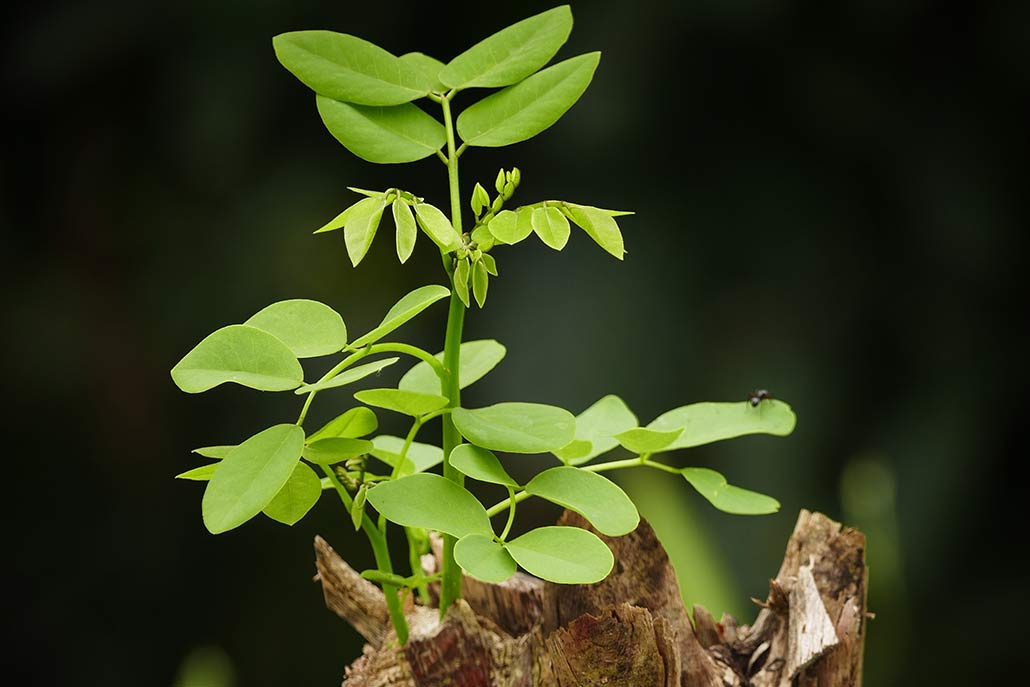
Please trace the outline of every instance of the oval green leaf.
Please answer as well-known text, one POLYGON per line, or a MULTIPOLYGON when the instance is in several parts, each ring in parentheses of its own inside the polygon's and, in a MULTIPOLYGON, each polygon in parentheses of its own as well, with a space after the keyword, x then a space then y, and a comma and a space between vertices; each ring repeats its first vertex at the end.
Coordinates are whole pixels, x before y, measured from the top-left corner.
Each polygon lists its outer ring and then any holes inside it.
POLYGON ((468 574, 475 578, 485 582, 497 584, 509 579, 516 571, 517 567, 515 561, 502 545, 490 537, 479 534, 469 534, 457 541, 454 548, 454 556, 457 563, 468 574))
POLYGON ((353 395, 357 400, 368 405, 382 408, 414 417, 418 417, 442 408, 450 402, 448 398, 441 396, 390 388, 361 390, 353 395))
POLYGON ((777 400, 765 400, 756 408, 745 401, 720 403, 708 402, 687 405, 664 413, 649 424, 648 428, 659 430, 670 430, 679 427, 684 428, 682 434, 665 450, 671 450, 696 446, 749 434, 762 433, 784 436, 792 432, 796 423, 796 417, 788 404, 777 400))
POLYGON ((304 299, 292 299, 271 304, 248 319, 244 324, 265 331, 284 342, 297 358, 306 358, 322 356, 338 352, 347 345, 347 331, 342 316, 327 305, 316 301, 304 299))
POLYGON ((440 61, 428 55, 418 52, 412 52, 400 56, 399 59, 416 68, 422 71, 425 75, 432 83, 431 90, 435 92, 442 93, 449 89, 439 80, 439 75, 445 65, 440 61))
POLYGON ((769 514, 779 511, 780 503, 774 498, 728 484, 724 476, 713 470, 695 467, 681 469, 681 474, 700 494, 719 510, 732 514, 751 515, 769 514))
POLYGON ((383 337, 406 323, 434 303, 449 296, 450 292, 448 288, 438 285, 428 285, 414 290, 403 297, 389 310, 379 326, 352 342, 348 348, 355 350, 379 340, 383 337))
POLYGON ((364 407, 355 407, 336 417, 321 428, 307 437, 307 443, 312 443, 321 439, 330 438, 357 438, 374 432, 378 427, 378 422, 375 414, 371 409, 364 407))
POLYGON ((300 427, 290 424, 280 424, 265 430, 244 441, 226 456, 209 482, 202 500, 203 523, 211 533, 216 534, 231 530, 257 515, 276 495, 290 477, 302 453, 304 442, 304 433, 300 427))
POLYGON ((410 206, 399 198, 392 202, 392 212, 396 229, 396 250, 400 263, 405 263, 412 253, 417 239, 417 227, 410 206))
POLYGON ((667 431, 636 427, 620 433, 614 436, 624 448, 639 454, 652 453, 663 450, 672 445, 682 432, 684 428, 678 428, 667 431))
POLYGON ((582 515, 599 531, 610 536, 621 536, 636 529, 639 522, 639 515, 634 504, 621 488, 603 476, 579 468, 563 466, 545 470, 534 477, 526 486, 526 492, 565 507, 582 515))
POLYGON ((488 291, 489 279, 485 264, 481 261, 474 262, 472 275, 473 293, 476 301, 481 310, 484 306, 488 291))
POLYGON ((175 476, 175 479, 181 479, 193 481, 209 481, 213 476, 217 468, 220 463, 213 463, 206 465, 200 466, 179 474, 175 476))
POLYGON ((569 222, 559 209, 554 207, 541 207, 534 210, 531 216, 532 228, 545 245, 555 250, 562 250, 568 242, 571 232, 569 222))
POLYGON ((491 95, 474 104, 462 112, 457 121, 458 132, 464 142, 471 146, 496 147, 508 145, 529 139, 550 127, 577 101, 589 84, 600 59, 600 53, 596 52, 569 59, 548 68, 516 84, 491 95))
POLYGON ((466 308, 470 308, 469 286, 470 266, 468 258, 463 258, 457 261, 453 274, 453 280, 452 280, 454 291, 459 297, 466 308))
POLYGON ((264 391, 283 391, 296 388, 303 382, 303 370, 296 357, 285 344, 276 337, 262 330, 244 325, 230 325, 213 332, 188 353, 171 371, 172 379, 180 389, 188 393, 199 393, 228 382, 264 391))
POLYGON ((449 460, 450 465, 468 477, 484 482, 498 484, 515 488, 519 486, 508 474, 494 454, 489 450, 470 444, 461 444, 452 450, 449 460))
POLYGON ((462 245, 462 240, 445 214, 435 206, 425 203, 417 203, 413 206, 419 224, 425 232, 442 251, 449 252, 459 249, 462 245))
POLYGON ((575 442, 554 452, 556 456, 572 465, 579 465, 613 449, 619 444, 614 435, 638 425, 638 419, 621 398, 614 395, 606 395, 577 416, 575 442), (582 442, 589 444, 586 448, 582 442))
POLYGON ((523 208, 518 212, 503 210, 492 218, 487 225, 490 234, 498 241, 505 244, 513 245, 527 238, 533 231, 531 219, 532 213, 532 208, 523 208))
POLYGON ((573 440, 575 433, 575 418, 566 410, 553 406, 531 403, 502 403, 478 409, 455 408, 452 412, 452 419, 459 432, 472 443, 488 449, 518 453, 540 453, 556 450, 573 440))
POLYGON ((290 477, 273 499, 263 510, 265 515, 281 523, 292 526, 306 515, 317 502, 321 494, 322 489, 320 480, 310 467, 298 461, 290 477))
POLYGON ((453 481, 432 473, 420 473, 381 483, 370 489, 368 493, 368 501, 387 519, 400 525, 434 530, 460 538, 470 534, 480 534, 492 538, 493 534, 485 509, 473 495, 453 481))
POLYGON ((371 441, 361 439, 341 437, 329 437, 307 442, 303 450, 303 457, 316 464, 327 465, 344 461, 360 455, 369 453, 374 449, 371 441))
MULTIPOLYGON (((412 441, 405 455, 404 462, 397 474, 402 476, 426 471, 443 462, 443 450, 438 446, 412 441)), ((381 435, 373 438, 373 448, 370 454, 391 467, 395 467, 400 460, 400 455, 403 450, 405 439, 400 437, 388 435, 381 435)))
POLYGON ((565 4, 516 23, 484 39, 456 57, 438 74, 443 84, 451 88, 460 89, 476 87, 492 88, 506 86, 521 81, 546 65, 568 38, 573 25, 572 12, 565 4))
POLYGON ((382 106, 399 105, 427 95, 433 84, 422 70, 367 41, 350 35, 321 30, 289 32, 273 37, 273 46, 278 59, 285 68, 316 93, 338 100, 364 105, 382 106))
MULTIPOLYGON (((494 339, 463 342, 460 347, 459 386, 463 389, 482 378, 504 359, 507 349, 494 339)), ((430 366, 424 362, 419 362, 408 371, 400 380, 398 388, 430 394, 442 394, 442 386, 439 378, 430 366)), ((444 355, 440 352, 434 356, 442 362, 444 355)))
POLYGON ((446 131, 442 124, 413 103, 407 103, 390 107, 380 107, 355 105, 319 95, 316 99, 318 111, 324 124, 333 137, 353 154, 367 161, 380 164, 406 163, 426 158, 442 148, 446 141, 446 131))
POLYGON ((400 358, 392 357, 347 369, 338 375, 327 380, 308 385, 303 385, 294 391, 296 395, 303 395, 312 392, 345 386, 380 372, 385 368, 397 362, 400 358))
POLYGON ((376 197, 365 198, 357 203, 348 216, 344 230, 344 237, 348 256, 355 268, 367 253, 375 236, 386 206, 385 196, 381 195, 376 197))
POLYGON ((565 203, 561 208, 566 217, 583 229, 600 247, 621 261, 625 253, 623 237, 617 223, 609 212, 595 207, 565 203))
POLYGON ((535 529, 505 544, 505 548, 518 564, 528 572, 542 579, 561 584, 591 584, 604 579, 611 571, 615 560, 608 546, 591 532, 576 527, 551 526, 535 529))

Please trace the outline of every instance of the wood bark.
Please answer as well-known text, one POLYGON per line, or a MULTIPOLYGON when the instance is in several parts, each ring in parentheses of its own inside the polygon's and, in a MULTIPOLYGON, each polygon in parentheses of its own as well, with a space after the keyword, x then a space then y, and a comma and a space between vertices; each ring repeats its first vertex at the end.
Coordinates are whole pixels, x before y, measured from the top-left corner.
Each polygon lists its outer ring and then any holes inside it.
MULTIPOLYGON (((399 646, 388 619, 381 590, 364 580, 319 537, 315 541, 316 565, 328 608, 353 625, 368 641, 362 656, 345 669, 343 687, 739 687, 860 687, 865 630, 867 571, 864 560, 865 536, 822 515, 802 510, 779 571, 771 581, 769 594, 752 625, 740 625, 729 615, 717 620, 702 606, 695 606, 693 624, 683 605, 677 581, 666 554, 646 521, 624 538, 601 537, 612 550, 617 564, 609 577, 594 585, 556 585, 519 573, 503 584, 487 584, 466 576, 463 582, 464 598, 455 603, 441 622, 436 608, 409 605, 410 638, 405 646, 399 646)), ((560 523, 590 529, 589 524, 575 513, 565 512, 560 523)))

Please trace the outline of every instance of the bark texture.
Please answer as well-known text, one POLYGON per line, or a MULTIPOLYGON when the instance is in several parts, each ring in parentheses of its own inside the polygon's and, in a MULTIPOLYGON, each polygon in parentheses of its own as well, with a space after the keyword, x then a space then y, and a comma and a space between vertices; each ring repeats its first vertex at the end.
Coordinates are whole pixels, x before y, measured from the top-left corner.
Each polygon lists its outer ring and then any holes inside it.
MULTIPOLYGON (((601 537, 612 550, 617 564, 610 577, 595 585, 554 585, 520 573, 500 586, 464 578, 464 598, 453 605, 441 622, 435 608, 409 607, 410 639, 404 647, 397 646, 380 590, 358 576, 322 539, 316 537, 316 564, 328 607, 354 626, 368 641, 362 656, 344 671, 343 687, 745 687, 859 687, 861 683, 867 573, 864 560, 865 536, 820 514, 801 511, 779 572, 770 582, 770 591, 753 625, 740 625, 728 615, 717 621, 705 608, 695 605, 693 625, 681 601, 679 586, 666 554, 646 521, 624 538, 601 537)), ((580 516, 566 511, 561 524, 590 528, 580 516)))

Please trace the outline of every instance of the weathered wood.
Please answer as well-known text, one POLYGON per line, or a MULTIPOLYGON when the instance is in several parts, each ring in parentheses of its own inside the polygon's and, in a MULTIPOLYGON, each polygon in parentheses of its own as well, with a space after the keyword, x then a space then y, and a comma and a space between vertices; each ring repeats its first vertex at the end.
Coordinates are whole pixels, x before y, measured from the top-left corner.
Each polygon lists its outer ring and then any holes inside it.
MULTIPOLYGON (((864 536, 821 515, 802 511, 779 572, 753 626, 740 625, 729 615, 717 622, 703 607, 696 606, 693 626, 680 599, 678 584, 663 548, 646 522, 624 538, 601 537, 612 550, 618 563, 610 576, 598 584, 575 586, 553 585, 522 574, 499 586, 464 578, 464 599, 454 604, 442 622, 432 607, 409 608, 410 639, 400 648, 388 623, 381 593, 358 576, 322 540, 316 540, 317 562, 328 606, 354 625, 370 640, 362 656, 345 671, 344 687, 585 687, 592 685, 635 687, 860 687, 866 613, 865 600, 864 536)), ((561 524, 589 527, 580 516, 566 511, 561 524)))

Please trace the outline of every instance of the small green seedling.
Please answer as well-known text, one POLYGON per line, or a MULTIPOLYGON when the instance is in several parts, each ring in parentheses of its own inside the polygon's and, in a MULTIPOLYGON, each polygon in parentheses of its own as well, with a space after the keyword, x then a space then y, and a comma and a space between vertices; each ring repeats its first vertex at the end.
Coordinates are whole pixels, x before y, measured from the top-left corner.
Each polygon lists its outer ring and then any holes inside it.
POLYGON ((517 23, 485 39, 445 64, 416 51, 398 57, 358 37, 327 31, 297 31, 276 36, 272 42, 280 63, 316 94, 316 107, 331 134, 355 155, 374 164, 407 163, 435 155, 445 166, 449 184, 449 215, 415 191, 350 189, 361 197, 314 234, 342 231, 348 257, 355 267, 364 259, 386 215, 392 218, 399 262, 410 259, 420 232, 439 248, 447 285, 425 285, 402 297, 373 329, 352 339, 341 315, 323 303, 299 299, 273 303, 240 324, 231 324, 207 336, 172 369, 172 378, 183 391, 196 394, 228 382, 263 391, 291 392, 303 398, 298 419, 262 430, 238 445, 200 448, 194 452, 215 460, 178 476, 207 482, 202 503, 203 524, 215 535, 232 529, 261 514, 291 526, 302 519, 326 490, 335 490, 353 526, 368 535, 378 567, 364 576, 382 585, 400 643, 408 637, 400 593, 412 592, 428 603, 427 585, 437 579, 424 576, 418 557, 428 551, 428 530, 444 535, 440 604, 441 614, 460 595, 462 571, 487 582, 503 582, 520 568, 549 581, 574 584, 602 581, 614 567, 611 550, 592 532, 572 527, 541 527, 511 538, 517 503, 534 496, 578 512, 603 534, 617 537, 635 529, 640 518, 632 500, 603 472, 638 466, 680 475, 719 510, 740 514, 772 514, 780 505, 772 498, 731 485, 720 473, 702 467, 678 468, 656 459, 657 455, 752 433, 788 435, 796 423, 791 407, 778 400, 697 403, 670 410, 644 426, 621 399, 607 395, 579 414, 540 403, 507 402, 476 408, 462 406, 461 389, 481 379, 504 358, 507 349, 495 340, 461 341, 466 309, 485 306, 491 283, 499 276, 497 255, 535 234, 547 246, 561 251, 575 225, 616 259, 623 260, 624 244, 617 217, 632 214, 560 199, 513 205, 522 175, 517 167, 499 171, 489 187, 475 183, 464 219, 458 161, 471 148, 505 146, 532 138, 552 126, 583 95, 599 63, 600 53, 579 55, 547 66, 569 36, 573 22, 570 7, 560 6, 517 23), (394 388, 367 389, 353 394, 356 404, 319 429, 304 428, 310 407, 320 393, 355 383, 400 362, 402 357, 416 360, 394 388), (393 338, 397 329, 441 301, 448 301, 446 334, 442 353, 435 354, 393 338), (520 485, 503 466, 521 454, 551 454, 559 463, 520 485), (410 575, 396 574, 386 545, 391 523, 400 526, 408 540, 410 575), (487 508, 464 485, 466 478, 504 487, 508 497, 487 508), (410 417, 411 427, 405 437, 378 434, 377 411, 410 417), (317 380, 308 382, 299 359, 338 355, 340 361, 317 380), (440 416, 443 434, 439 445, 416 441, 424 424, 440 416), (458 93, 475 100, 456 115, 451 107, 458 93), (614 449, 633 457, 593 462, 614 449))

